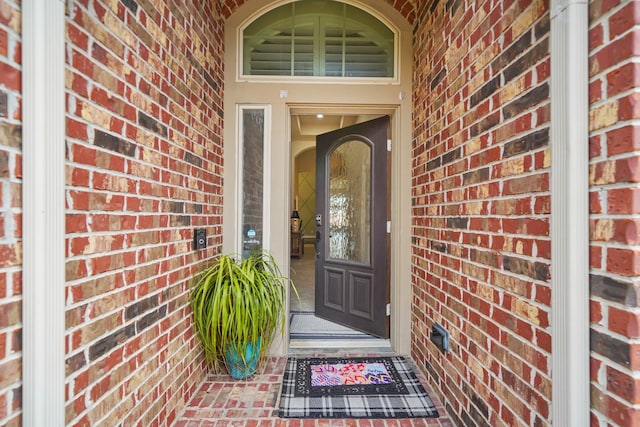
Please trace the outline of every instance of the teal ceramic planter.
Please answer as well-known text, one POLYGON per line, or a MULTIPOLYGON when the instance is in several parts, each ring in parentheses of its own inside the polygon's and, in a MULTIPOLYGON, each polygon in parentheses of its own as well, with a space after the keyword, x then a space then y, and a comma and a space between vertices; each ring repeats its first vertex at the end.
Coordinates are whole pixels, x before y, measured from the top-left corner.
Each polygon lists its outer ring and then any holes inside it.
POLYGON ((256 343, 249 343, 245 349, 244 353, 244 357, 238 354, 236 350, 230 347, 229 346, 225 352, 225 360, 228 371, 232 378, 237 379, 244 379, 250 377, 256 372, 258 364, 258 360, 261 344, 260 338, 256 343))

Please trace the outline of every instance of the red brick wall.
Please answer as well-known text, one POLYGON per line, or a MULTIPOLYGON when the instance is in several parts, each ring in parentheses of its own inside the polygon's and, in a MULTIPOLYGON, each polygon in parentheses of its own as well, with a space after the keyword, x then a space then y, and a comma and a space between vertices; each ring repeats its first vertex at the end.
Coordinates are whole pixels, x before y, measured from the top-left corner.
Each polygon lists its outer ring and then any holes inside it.
MULTIPOLYGON (((415 10, 414 6, 415 0, 383 0, 387 3, 393 6, 398 11, 411 23, 413 23, 415 16, 415 10)), ((226 19, 233 14, 237 9, 246 3, 246 0, 221 0, 221 12, 226 19)), ((269 3, 267 0, 265 4, 269 3)))
POLYGON ((640 2, 607 1, 590 1, 590 63, 590 151, 591 275, 591 370, 592 426, 640 426, 640 288, 640 169, 640 128, 637 123, 640 113, 637 105, 640 70, 637 63, 639 57, 638 44, 640 17, 640 2))
POLYGON ((215 2, 191 0, 152 2, 145 0, 75 0, 67 12, 67 125, 66 352, 66 418, 69 425, 170 425, 205 375, 200 351, 192 331, 188 295, 191 278, 199 265, 219 252, 221 246, 223 87, 223 24, 215 2), (207 227, 209 247, 203 251, 192 251, 193 227, 207 227))
POLYGON ((428 0, 419 3, 414 40, 414 99, 412 260, 413 288, 412 321, 412 356, 438 390, 457 425, 473 426, 526 425, 547 425, 550 421, 551 392, 550 263, 549 123, 550 119, 549 84, 549 17, 547 1, 428 0), (441 323, 452 335, 452 352, 444 356, 429 340, 432 323, 441 323))
MULTIPOLYGON (((191 331, 186 299, 189 279, 198 264, 216 254, 221 242, 222 21, 243 1, 229 1, 219 13, 203 9, 201 2, 186 0, 159 7, 145 0, 113 2, 77 0, 70 6, 67 30, 68 163, 67 218, 67 423, 123 422, 147 425, 170 423, 204 374, 191 331), (202 253, 190 249, 191 231, 194 226, 208 227, 210 248, 202 253)), ((548 129, 548 14, 545 2, 422 1, 415 13, 409 0, 390 2, 416 25, 413 185, 413 356, 441 391, 450 414, 463 425, 548 424, 550 397, 548 129), (427 339, 434 319, 452 332, 453 352, 443 357, 427 339)), ((636 68, 633 64, 638 3, 592 1, 590 46, 592 269, 592 425, 637 425, 639 353, 638 254, 638 134, 632 120, 639 118, 635 106, 636 68)), ((0 0, 0 227, 0 425, 20 425, 20 367, 21 221, 20 2, 0 0)))
POLYGON ((21 7, 19 1, 9 0, 0 0, 0 426, 19 426, 21 422, 21 335, 22 329, 21 308, 22 280, 21 282, 22 246, 21 218, 22 214, 21 190, 22 172, 21 149, 22 145, 21 136, 21 7))

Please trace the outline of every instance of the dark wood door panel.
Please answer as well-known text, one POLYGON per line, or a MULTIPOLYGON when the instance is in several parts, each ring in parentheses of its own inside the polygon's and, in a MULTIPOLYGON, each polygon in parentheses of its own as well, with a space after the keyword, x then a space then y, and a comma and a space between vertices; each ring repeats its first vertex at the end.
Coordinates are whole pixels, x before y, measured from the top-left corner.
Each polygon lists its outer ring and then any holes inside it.
POLYGON ((375 290, 374 289, 374 275, 367 273, 362 273, 352 272, 350 276, 349 285, 349 301, 350 305, 349 310, 349 314, 373 321, 374 319, 374 315, 373 311, 375 290))
POLYGON ((321 299, 326 307, 335 310, 344 311, 346 308, 345 303, 346 297, 345 271, 340 269, 330 268, 332 269, 327 268, 324 273, 325 279, 325 286, 318 288, 322 291, 321 299))
POLYGON ((316 140, 316 303, 315 311, 317 316, 388 339, 389 329, 386 308, 389 292, 387 251, 388 247, 387 220, 388 205, 387 166, 387 141, 389 118, 383 117, 318 136, 316 140))

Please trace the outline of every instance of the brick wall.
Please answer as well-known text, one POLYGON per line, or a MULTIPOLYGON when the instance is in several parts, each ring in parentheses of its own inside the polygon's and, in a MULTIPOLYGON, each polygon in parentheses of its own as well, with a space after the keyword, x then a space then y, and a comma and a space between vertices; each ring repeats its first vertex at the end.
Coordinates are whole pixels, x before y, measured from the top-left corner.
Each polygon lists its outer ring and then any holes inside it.
MULTIPOLYGON (((170 2, 77 0, 69 3, 67 30, 67 340, 67 422, 72 425, 100 422, 151 425, 169 424, 205 373, 191 330, 186 295, 194 269, 218 252, 221 242, 222 21, 243 1, 229 1, 217 11, 205 9, 195 0, 170 2), (210 247, 202 252, 191 251, 191 229, 196 226, 207 227, 210 247)), ((451 415, 462 425, 543 425, 549 422, 550 396, 548 126, 548 14, 546 2, 424 1, 388 0, 412 22, 416 20, 413 167, 413 256, 412 355, 439 389, 451 415), (453 352, 445 357, 439 353, 427 338, 434 319, 452 332, 453 352)), ((637 133, 635 43, 638 21, 637 2, 591 2, 591 108, 592 425, 633 425, 639 423, 639 340, 638 279, 640 275, 637 226, 639 137, 637 133)), ((20 425, 21 164, 20 59, 20 2, 0 0, 0 227, 0 425, 20 425)))
MULTIPOLYGON (((415 0, 383 0, 387 3, 391 5, 407 19, 411 23, 413 23, 415 16, 415 8, 414 6, 415 0)), ((221 6, 221 12, 224 17, 227 18, 234 13, 237 9, 245 4, 247 0, 220 0, 221 6)))
POLYGON ((551 399, 550 260, 549 126, 550 118, 549 85, 549 24, 548 1, 429 0, 419 3, 414 38, 414 118, 412 203, 413 207, 412 273, 413 277, 412 335, 412 355, 436 387, 457 426, 520 426, 549 424, 551 399), (451 334, 453 351, 445 356, 428 340, 433 322, 441 323, 451 334))
POLYGON ((21 7, 19 1, 7 0, 0 0, 0 426, 19 426, 21 422, 21 325, 21 296, 22 292, 21 273, 22 256, 21 207, 21 184, 22 176, 21 147, 21 7))
POLYGON ((591 281, 591 372, 592 426, 640 426, 640 294, 640 184, 640 128, 637 123, 640 113, 637 104, 640 69, 637 63, 640 55, 637 47, 640 19, 640 3, 633 1, 605 1, 590 1, 590 63, 590 145, 591 281))
POLYGON ((170 425, 205 375, 199 348, 192 332, 188 296, 191 278, 199 266, 219 252, 221 246, 223 86, 222 61, 223 26, 216 2, 127 0, 116 1, 76 0, 69 5, 66 31, 67 147, 66 325, 66 418, 69 425, 170 425), (192 251, 192 228, 207 227, 209 247, 203 251, 192 251))

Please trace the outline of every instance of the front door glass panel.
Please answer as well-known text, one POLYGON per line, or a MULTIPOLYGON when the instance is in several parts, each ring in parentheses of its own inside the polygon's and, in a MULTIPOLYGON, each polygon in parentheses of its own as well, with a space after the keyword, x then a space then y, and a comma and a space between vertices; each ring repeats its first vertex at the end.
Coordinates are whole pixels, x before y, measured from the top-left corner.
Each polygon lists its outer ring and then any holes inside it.
POLYGON ((342 260, 369 264, 371 259, 371 148, 369 144, 358 140, 350 140, 341 144, 330 154, 329 159, 329 258, 337 260, 342 260))

